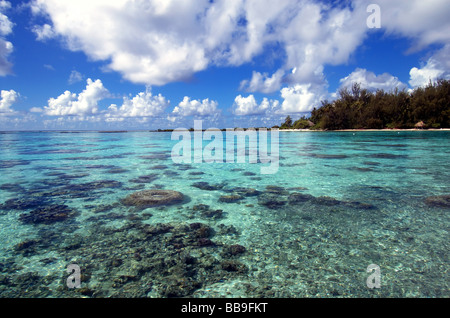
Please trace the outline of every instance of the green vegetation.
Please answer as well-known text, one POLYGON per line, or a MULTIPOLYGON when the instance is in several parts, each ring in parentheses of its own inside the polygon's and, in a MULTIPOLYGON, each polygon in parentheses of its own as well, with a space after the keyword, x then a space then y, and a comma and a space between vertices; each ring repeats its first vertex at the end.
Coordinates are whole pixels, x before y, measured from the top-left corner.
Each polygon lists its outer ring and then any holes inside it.
POLYGON ((391 92, 387 92, 380 90, 373 92, 361 88, 359 84, 353 84, 351 91, 344 89, 340 90, 338 99, 332 102, 323 101, 322 106, 313 110, 309 119, 303 117, 294 123, 289 115, 279 129, 302 129, 307 128, 329 130, 356 129, 373 129, 396 128, 402 129, 415 128, 450 128, 450 80, 440 80, 435 83, 431 83, 427 86, 418 88, 411 92, 404 90, 395 90, 391 92))
POLYGON ((304 116, 302 117, 298 120, 294 122, 292 122, 291 116, 287 116, 284 123, 279 127, 277 126, 271 127, 273 128, 286 129, 310 129, 313 125, 314 127, 314 123, 312 122, 304 116))

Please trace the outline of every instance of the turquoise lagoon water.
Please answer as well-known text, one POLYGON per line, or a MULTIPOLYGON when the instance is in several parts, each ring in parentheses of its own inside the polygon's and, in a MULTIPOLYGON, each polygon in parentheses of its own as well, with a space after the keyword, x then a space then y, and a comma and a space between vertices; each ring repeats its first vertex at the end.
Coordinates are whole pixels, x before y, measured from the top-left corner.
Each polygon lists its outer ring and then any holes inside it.
POLYGON ((169 155, 177 141, 172 141, 170 133, 135 132, 117 133, 83 132, 9 132, 0 134, 0 297, 346 297, 449 297, 448 250, 450 175, 450 131, 388 132, 279 132, 279 168, 276 174, 260 174, 262 163, 195 163, 175 164, 169 155), (182 192, 185 201, 172 205, 141 209, 124 205, 122 200, 132 193, 150 189, 167 189, 182 192), (81 274, 81 288, 69 289, 67 284, 69 264, 78 264, 81 274), (380 267, 380 288, 367 288, 368 268, 372 263, 380 267))

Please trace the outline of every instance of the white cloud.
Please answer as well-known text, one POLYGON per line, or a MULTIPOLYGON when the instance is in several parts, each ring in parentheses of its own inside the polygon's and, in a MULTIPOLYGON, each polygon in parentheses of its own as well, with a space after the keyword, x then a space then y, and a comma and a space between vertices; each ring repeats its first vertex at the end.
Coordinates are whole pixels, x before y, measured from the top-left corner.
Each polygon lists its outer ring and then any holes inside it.
POLYGON ((411 78, 409 82, 412 87, 416 87, 425 86, 431 82, 433 82, 444 74, 443 70, 438 69, 433 61, 428 61, 427 65, 420 69, 416 67, 412 68, 410 72, 410 78, 411 78))
POLYGON ((188 78, 195 72, 205 69, 208 64, 203 39, 204 28, 201 19, 209 3, 207 0, 173 1, 136 1, 132 2, 123 0, 111 1, 102 0, 82 1, 36 0, 32 3, 33 13, 46 14, 51 22, 51 28, 46 27, 36 28, 43 37, 45 30, 52 31, 50 35, 60 36, 65 40, 66 47, 75 51, 82 51, 94 60, 110 62, 107 68, 121 73, 126 79, 136 83, 162 85, 172 81, 188 78))
POLYGON ((1 90, 0 109, 0 115, 3 114, 10 114, 15 112, 10 107, 18 100, 19 94, 13 90, 8 90, 10 91, 5 90, 1 90))
POLYGON ((319 106, 322 100, 326 99, 328 95, 325 84, 320 85, 311 83, 307 84, 297 84, 288 86, 281 89, 280 93, 282 101, 275 100, 264 98, 262 102, 258 104, 254 96, 250 94, 248 97, 236 96, 232 111, 236 116, 247 116, 256 115, 268 118, 282 115, 291 114, 307 113, 313 110, 313 108, 319 106))
POLYGON ((276 100, 270 100, 265 97, 259 106, 253 94, 247 97, 243 97, 240 95, 235 98, 235 100, 232 112, 237 116, 241 116, 260 115, 268 113, 279 106, 279 102, 276 100))
POLYGON ((12 64, 8 60, 9 55, 13 52, 13 47, 12 43, 1 38, 0 39, 0 76, 4 76, 8 75, 12 73, 12 64))
POLYGON ((281 105, 281 109, 277 112, 280 113, 289 114, 296 113, 304 113, 312 111, 314 107, 319 106, 321 101, 324 100, 327 94, 325 91, 325 86, 321 85, 315 85, 311 84, 296 84, 292 86, 286 87, 281 90, 281 95, 284 100, 281 105))
MULTIPOLYGON (((31 108, 29 112, 40 113, 47 116, 60 116, 57 121, 58 123, 81 122, 85 121, 92 122, 97 122, 104 121, 109 123, 116 122, 122 122, 129 118, 133 119, 134 122, 142 123, 147 121, 149 117, 157 117, 162 115, 170 103, 165 97, 160 94, 154 96, 148 88, 145 92, 141 92, 132 98, 124 97, 122 105, 111 104, 106 110, 99 110, 99 102, 104 99, 113 97, 105 87, 100 79, 93 81, 89 78, 85 90, 78 94, 66 91, 56 98, 49 98, 48 105, 43 108, 35 107, 31 108)), ((55 123, 55 119, 47 122, 55 123)))
POLYGON ((5 0, 0 0, 0 9, 7 9, 11 7, 11 6, 10 2, 9 2, 5 0))
MULTIPOLYGON (((268 94, 280 90, 281 100, 274 108, 275 102, 265 99, 259 105, 252 94, 247 97, 237 96, 232 111, 238 115, 298 113, 310 111, 329 95, 324 70, 327 65, 346 64, 371 31, 366 25, 368 14, 365 8, 374 1, 368 0, 352 0, 339 3, 315 0, 200 0, 168 1, 86 0, 33 0, 31 6, 33 14, 41 14, 48 18, 47 23, 34 28, 39 39, 59 38, 69 50, 84 52, 90 59, 107 63, 106 69, 118 72, 126 79, 135 83, 161 85, 186 79, 210 66, 238 66, 252 62, 256 58, 266 58, 269 50, 275 47, 280 53, 276 61, 277 71, 273 74, 254 69, 251 78, 241 81, 240 89, 250 93, 259 92, 268 94)), ((413 49, 420 49, 432 44, 445 44, 450 42, 450 26, 448 0, 414 0, 402 1, 380 0, 376 2, 381 8, 381 32, 391 35, 406 37, 414 41, 413 49)), ((450 56, 448 48, 437 53, 422 66, 411 69, 409 84, 414 87, 429 81, 429 78, 448 77, 450 56)), ((109 120, 119 120, 131 114, 147 114, 151 117, 167 106, 164 102, 156 103, 155 96, 143 94, 134 97, 142 102, 128 100, 120 107, 112 105, 105 114, 109 114, 109 120)), ((377 74, 364 69, 357 69, 340 81, 343 87, 352 82, 360 82, 363 88, 378 89, 404 88, 405 84, 389 73, 377 74)), ((170 121, 189 116, 205 116, 218 113, 217 103, 209 100, 192 100, 187 96, 169 115, 170 121)), ((55 108, 47 107, 46 112, 53 111, 57 114, 76 113, 61 102, 77 103, 78 96, 68 92, 54 100, 55 108)), ((0 38, 0 63, 10 53, 0 38)), ((97 107, 86 107, 89 111, 97 107)))
POLYGON ((335 64, 346 62, 353 51, 361 43, 366 31, 365 22, 366 15, 365 8, 355 5, 355 10, 335 8, 322 2, 287 0, 280 1, 258 0, 211 1, 205 0, 165 1, 137 1, 131 2, 123 0, 112 1, 100 0, 84 1, 34 0, 32 7, 34 13, 46 14, 51 23, 35 29, 39 37, 60 36, 71 50, 82 51, 95 60, 110 61, 108 68, 121 73, 126 79, 136 83, 159 85, 185 79, 211 65, 242 65, 262 53, 265 47, 278 43, 286 53, 286 65, 272 77, 256 72, 247 89, 271 92, 279 89, 283 71, 297 67, 298 71, 291 79, 304 82, 317 75, 321 81, 323 67, 325 63, 335 64))
POLYGON ((411 69, 410 74, 410 79, 409 84, 414 88, 421 86, 427 86, 430 82, 434 82, 439 79, 450 79, 450 44, 444 45, 444 47, 429 58, 424 66, 420 68, 415 67, 411 69))
POLYGON ((346 88, 351 89, 352 85, 356 83, 360 84, 361 88, 366 89, 373 91, 379 90, 390 91, 398 88, 399 90, 406 89, 408 86, 397 78, 388 73, 385 73, 378 75, 372 72, 365 69, 357 68, 356 70, 346 77, 340 80, 341 85, 340 88, 346 88))
POLYGON ((29 111, 29 112, 34 113, 42 113, 44 110, 42 108, 38 107, 32 107, 29 111))
POLYGON ((80 116, 96 114, 98 110, 98 102, 109 95, 108 89, 104 88, 102 81, 98 79, 94 82, 89 78, 87 81, 86 89, 78 95, 69 91, 65 91, 63 94, 56 98, 50 98, 48 101, 48 106, 44 107, 44 114, 51 116, 62 116, 73 115, 80 116))
POLYGON ((44 64, 43 67, 51 71, 55 71, 55 69, 52 65, 48 64, 44 64))
MULTIPOLYGON (((278 45, 283 52, 281 69, 271 75, 255 70, 251 79, 242 81, 241 87, 249 92, 271 93, 281 88, 282 81, 287 80, 291 85, 312 83, 317 86, 325 84, 323 70, 326 65, 338 65, 347 62, 357 47, 362 44, 369 30, 366 24, 368 15, 366 8, 373 1, 351 1, 339 6, 324 1, 312 0, 217 0, 213 2, 208 0, 160 1, 94 0, 86 1, 64 0, 34 0, 31 5, 33 14, 43 14, 49 19, 48 23, 34 28, 39 40, 57 36, 65 41, 66 46, 73 51, 82 51, 92 59, 106 62, 109 69, 121 73, 125 79, 137 83, 159 85, 186 79, 212 65, 229 65, 238 66, 251 61, 268 47, 278 45), (289 73, 293 68, 297 71, 289 73)), ((414 39, 418 46, 450 42, 450 26, 448 0, 421 0, 399 1, 381 0, 377 2, 381 9, 383 30, 390 34, 396 34, 414 39)))
POLYGON ((445 0, 429 0, 425 1, 421 0, 395 1, 387 0, 376 0, 381 9, 382 19, 381 24, 388 34, 393 34, 407 37, 415 40, 415 45, 411 48, 416 49, 420 49, 431 44, 442 44, 449 43, 450 39, 450 19, 448 19, 450 11, 449 1, 445 0))
POLYGON ((45 24, 41 26, 37 25, 33 27, 32 31, 36 34, 38 42, 39 41, 44 41, 51 38, 55 37, 56 34, 51 25, 47 24, 45 24))
POLYGON ((13 44, 5 39, 5 36, 12 34, 13 24, 9 19, 3 12, 11 7, 10 2, 2 0, 0 3, 0 76, 4 76, 8 75, 12 73, 12 64, 8 60, 9 55, 13 52, 13 44))
POLYGON ((219 113, 218 107, 218 103, 216 101, 207 99, 199 100, 193 100, 189 97, 185 96, 183 100, 173 109, 171 117, 176 116, 188 117, 189 116, 213 116, 219 113))
MULTIPOLYGON (((13 23, 11 22, 7 16, 0 12, 0 34, 1 36, 5 36, 11 34, 12 32, 13 27, 13 23)), ((1 5, 0 7, 0 11, 2 9, 1 5)))
POLYGON ((285 72, 281 69, 275 72, 270 78, 267 73, 262 74, 259 72, 254 71, 251 80, 243 80, 240 85, 240 89, 245 91, 252 92, 272 93, 280 89, 282 82, 283 77, 285 72))
POLYGON ((364 40, 367 32, 366 21, 366 8, 358 2, 353 3, 353 10, 347 7, 341 8, 333 7, 329 4, 308 2, 301 6, 294 20, 282 28, 279 32, 285 43, 287 59, 285 69, 296 69, 289 77, 291 84, 306 84, 310 83, 321 85, 325 83, 323 71, 325 65, 339 65, 347 62, 354 51, 364 40))
POLYGON ((125 97, 123 103, 122 107, 117 107, 117 105, 113 104, 109 107, 105 114, 105 117, 109 122, 114 121, 122 121, 126 118, 153 117, 161 115, 170 103, 165 97, 160 94, 154 97, 151 92, 147 91, 138 94, 130 100, 130 99, 125 97))
POLYGON ((79 72, 73 69, 69 77, 68 82, 69 84, 73 84, 82 81, 84 76, 79 72))

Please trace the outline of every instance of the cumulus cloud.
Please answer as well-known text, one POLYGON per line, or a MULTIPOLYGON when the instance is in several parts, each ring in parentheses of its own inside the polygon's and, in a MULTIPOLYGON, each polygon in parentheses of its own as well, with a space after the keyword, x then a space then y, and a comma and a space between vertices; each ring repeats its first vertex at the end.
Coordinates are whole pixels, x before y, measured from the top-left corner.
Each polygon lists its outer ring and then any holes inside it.
POLYGON ((213 100, 206 99, 200 100, 193 100, 189 97, 185 96, 181 102, 174 108, 171 114, 173 118, 173 116, 180 116, 184 117, 193 116, 202 116, 200 117, 209 116, 213 116, 219 113, 218 106, 218 102, 213 100))
POLYGON ((6 91, 8 90, 1 90, 0 109, 0 115, 9 114, 14 113, 14 112, 11 108, 12 105, 16 102, 17 102, 19 95, 16 91, 12 90, 6 91))
POLYGON ((254 71, 251 80, 243 80, 240 85, 240 89, 245 91, 252 92, 272 93, 280 89, 285 71, 281 69, 275 72, 270 78, 267 73, 262 74, 262 73, 254 71))
POLYGON ((281 95, 283 99, 280 110, 277 112, 280 113, 290 114, 297 113, 304 113, 311 112, 313 108, 319 106, 321 101, 325 99, 327 93, 324 85, 315 85, 310 83, 308 84, 296 84, 292 86, 286 87, 281 90, 281 95))
MULTIPOLYGON (((324 63, 336 64, 346 61, 353 50, 360 44, 365 32, 365 8, 335 8, 322 2, 287 0, 280 1, 258 0, 215 1, 201 0, 169 1, 86 1, 35 0, 32 4, 33 12, 44 14, 49 18, 49 23, 35 27, 35 31, 41 39, 59 35, 71 50, 82 51, 95 60, 110 61, 108 67, 112 70, 122 73, 124 77, 132 82, 159 85, 187 78, 211 65, 241 65, 250 61, 268 46, 278 42, 287 54, 285 69, 299 68, 294 79, 303 80, 315 75, 321 76, 324 63)), ((270 92, 279 89, 283 69, 270 76, 256 72, 248 84, 247 90, 270 92)))
POLYGON ((154 97, 150 91, 141 92, 131 99, 125 97, 122 106, 118 107, 117 105, 113 104, 109 107, 105 114, 106 121, 121 121, 127 118, 139 118, 160 116, 169 105, 171 103, 165 97, 160 94, 154 97))
MULTIPOLYGON (((253 70, 251 78, 242 80, 239 88, 248 93, 273 93, 279 91, 281 98, 279 103, 265 99, 259 104, 252 95, 236 97, 232 112, 241 116, 308 112, 329 96, 324 70, 327 65, 346 64, 371 31, 367 26, 367 7, 373 0, 355 0, 336 2, 313 0, 184 0, 150 1, 106 0, 77 1, 73 0, 32 0, 30 7, 34 15, 42 15, 49 20, 33 29, 39 41, 57 37, 70 50, 83 52, 92 60, 106 63, 106 69, 118 72, 126 79, 134 83, 154 85, 161 85, 190 78, 194 74, 211 66, 239 66, 267 56, 267 52, 274 48, 280 53, 277 58, 275 71, 253 70)), ((425 64, 411 69, 409 85, 415 87, 438 77, 448 77, 450 56, 448 46, 450 39, 450 21, 448 17, 448 0, 418 0, 400 1, 378 0, 382 15, 381 31, 388 35, 406 37, 413 41, 411 49, 419 50, 432 44, 446 45, 444 49, 433 55, 425 64)), ((159 116, 169 103, 164 100, 154 101, 159 97, 142 93, 133 98, 125 100, 122 106, 112 105, 105 113, 111 121, 139 115, 159 116)), ((379 74, 363 69, 357 69, 340 81, 343 87, 354 81, 369 89, 405 88, 405 84, 389 73, 379 74)), ((217 102, 208 99, 201 101, 186 97, 170 112, 169 119, 218 114, 217 102)), ((95 100, 86 107, 78 107, 80 95, 67 92, 51 102, 44 113, 65 114, 92 114, 97 109, 95 100)), ((0 38, 0 70, 5 69, 1 63, 9 53, 6 44, 0 38)))
POLYGON ((127 1, 123 0, 111 1, 100 0, 88 1, 37 0, 32 3, 33 13, 45 14, 50 20, 51 27, 36 27, 35 29, 41 37, 54 36, 61 36, 68 48, 74 51, 82 51, 92 59, 100 61, 109 61, 108 68, 121 73, 127 80, 137 83, 160 85, 173 81, 190 77, 193 73, 205 69, 208 63, 202 36, 204 29, 201 19, 209 4, 208 0, 182 1, 127 1))
POLYGON ((279 102, 276 100, 270 100, 264 97, 263 100, 259 105, 256 101, 254 95, 250 95, 247 97, 243 97, 240 95, 235 98, 235 100, 232 112, 238 116, 242 116, 259 115, 268 113, 279 106, 279 102))
MULTIPOLYGON (((132 119, 136 122, 143 122, 147 121, 149 117, 157 117, 162 115, 167 107, 170 105, 170 101, 160 94, 154 96, 148 88, 145 92, 141 92, 132 98, 124 97, 122 105, 112 104, 102 111, 99 107, 99 102, 107 98, 113 98, 112 94, 105 88, 100 78, 94 81, 89 78, 85 89, 79 94, 73 93, 68 90, 56 98, 49 98, 48 105, 42 108, 36 107, 31 108, 29 112, 36 113, 40 113, 45 116, 51 116, 55 117, 59 116, 56 121, 60 123, 81 122, 121 122, 127 119, 132 119)), ((55 123, 55 120, 51 120, 47 123, 55 123)))
POLYGON ((38 107, 34 107, 30 108, 29 112, 32 113, 42 113, 44 110, 42 108, 38 107))
MULTIPOLYGON (((255 70, 251 79, 241 82, 241 88, 249 92, 271 93, 280 89, 284 79, 291 84, 324 84, 324 66, 346 63, 357 47, 362 44, 368 33, 366 8, 372 1, 350 1, 338 6, 324 1, 302 0, 233 0, 135 1, 119 0, 115 1, 99 0, 85 1, 33 0, 31 6, 33 14, 43 14, 49 19, 47 23, 34 28, 38 38, 42 40, 53 37, 60 37, 70 50, 82 51, 92 59, 108 63, 108 68, 121 73, 126 79, 136 83, 159 85, 186 79, 211 65, 229 65, 238 66, 251 61, 268 47, 278 45, 283 52, 281 69, 270 76, 255 70), (296 72, 288 74, 294 67, 296 72)), ((400 1, 381 0, 377 2, 382 10, 382 28, 386 33, 404 36, 414 39, 417 47, 437 43, 447 43, 450 39, 450 23, 448 19, 448 0, 423 0, 400 1)))
POLYGON ((2 0, 0 3, 0 76, 4 76, 8 75, 12 73, 12 63, 8 60, 9 56, 13 51, 13 44, 5 39, 6 36, 12 34, 13 24, 9 19, 4 13, 8 9, 11 7, 10 2, 2 0))
POLYGON ((410 74, 410 79, 409 83, 413 88, 421 86, 427 86, 430 82, 434 82, 439 79, 450 79, 450 44, 448 44, 434 54, 427 60, 426 64, 419 68, 415 67, 411 69, 410 74))
POLYGON ((83 79, 83 75, 79 72, 73 69, 69 77, 68 82, 69 84, 73 84, 79 82, 81 82, 83 79))
POLYGON ((281 89, 280 94, 282 101, 265 98, 258 104, 253 94, 246 97, 236 96, 232 111, 236 116, 248 116, 257 115, 265 117, 275 117, 280 115, 306 113, 311 112, 313 108, 319 106, 322 100, 326 99, 328 95, 325 84, 320 85, 318 84, 308 83, 310 84, 300 84, 290 85, 281 89))
POLYGON ((389 34, 404 36, 414 40, 414 45, 410 48, 413 50, 421 49, 431 44, 442 44, 449 43, 450 39, 450 20, 448 19, 449 11, 449 3, 445 0, 431 0, 427 1, 417 0, 400 1, 382 0, 375 2, 380 6, 382 14, 382 28, 389 34))
POLYGON ((36 35, 38 41, 44 41, 51 38, 55 37, 56 34, 51 25, 47 24, 45 24, 41 26, 38 25, 34 26, 32 30, 36 35))
POLYGON ((108 90, 104 86, 100 79, 93 81, 89 78, 87 81, 87 85, 85 90, 79 94, 73 93, 66 91, 57 98, 50 98, 48 101, 48 106, 44 107, 44 111, 45 115, 54 116, 66 116, 70 115, 81 116, 96 114, 98 111, 98 102, 108 96, 109 94, 108 90))
POLYGON ((9 19, 3 12, 10 8, 11 6, 10 2, 5 1, 1 0, 3 1, 0 1, 0 35, 7 35, 11 33, 12 33, 13 24, 9 19))
POLYGON ((406 84, 402 82, 396 77, 388 73, 384 73, 379 75, 365 69, 357 68, 356 70, 346 77, 340 80, 341 85, 340 88, 346 88, 350 89, 354 83, 360 84, 361 88, 366 89, 373 91, 380 90, 389 91, 393 90, 397 88, 400 90, 409 88, 406 84))

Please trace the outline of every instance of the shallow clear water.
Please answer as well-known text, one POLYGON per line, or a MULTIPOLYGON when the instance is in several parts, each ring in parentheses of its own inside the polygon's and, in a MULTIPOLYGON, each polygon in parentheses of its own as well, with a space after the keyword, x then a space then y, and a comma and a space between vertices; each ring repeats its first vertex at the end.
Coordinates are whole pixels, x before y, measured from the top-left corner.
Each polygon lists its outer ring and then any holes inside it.
POLYGON ((174 164, 170 155, 174 144, 169 133, 133 132, 122 133, 75 132, 14 132, 0 134, 0 297, 449 297, 448 247, 450 176, 450 131, 387 132, 280 132, 279 145, 280 160, 278 173, 265 175, 260 173, 261 163, 204 163, 174 164), (122 199, 135 192, 147 189, 169 189, 184 193, 185 201, 173 205, 139 209, 124 205, 122 199), (66 286, 68 264, 78 264, 81 272, 81 288, 71 289, 66 286), (366 270, 371 263, 380 267, 380 288, 371 289, 365 284, 370 274, 366 270))

